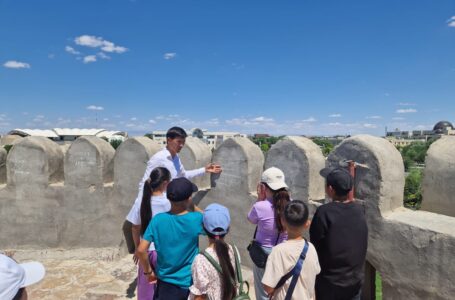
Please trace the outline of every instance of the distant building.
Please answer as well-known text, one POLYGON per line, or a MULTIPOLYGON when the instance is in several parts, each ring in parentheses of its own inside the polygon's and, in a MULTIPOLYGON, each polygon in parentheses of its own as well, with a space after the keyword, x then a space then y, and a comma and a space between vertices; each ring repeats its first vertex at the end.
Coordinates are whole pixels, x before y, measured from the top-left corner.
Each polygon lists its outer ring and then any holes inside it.
POLYGON ((441 121, 434 125, 433 130, 421 130, 405 131, 401 131, 398 129, 390 132, 386 132, 386 137, 390 142, 396 146, 406 146, 414 142, 425 142, 433 138, 438 138, 444 135, 455 135, 455 131, 453 126, 450 122, 446 121, 441 121))
MULTIPOLYGON (((222 143, 229 138, 241 136, 241 137, 245 137, 248 135, 235 132, 213 132, 205 130, 202 130, 198 128, 194 128, 186 131, 189 136, 197 137, 204 141, 204 142, 208 144, 211 149, 215 149, 222 143)), ((159 144, 166 145, 166 135, 167 131, 161 130, 157 130, 151 132, 148 136, 159 143, 159 144)))
POLYGON ((52 129, 43 130, 37 129, 15 129, 9 132, 8 135, 15 135, 23 137, 30 136, 43 136, 48 138, 58 143, 63 143, 70 142, 75 140, 81 136, 95 136, 106 139, 110 141, 115 139, 122 140, 126 139, 128 135, 126 132, 118 131, 110 131, 103 129, 95 129, 63 128, 54 128, 52 129))
POLYGON ((271 136, 268 134, 259 134, 257 133, 253 135, 253 138, 267 138, 271 136))

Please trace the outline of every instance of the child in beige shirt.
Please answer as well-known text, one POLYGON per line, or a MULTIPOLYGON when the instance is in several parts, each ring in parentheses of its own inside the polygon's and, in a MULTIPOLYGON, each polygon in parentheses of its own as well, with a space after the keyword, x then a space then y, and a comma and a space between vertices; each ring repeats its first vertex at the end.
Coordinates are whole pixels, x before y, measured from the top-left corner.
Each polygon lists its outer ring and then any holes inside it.
MULTIPOLYGON (((273 295, 273 299, 280 300, 285 299, 292 277, 287 280, 284 285, 275 290, 275 288, 282 277, 292 270, 297 263, 300 255, 301 254, 306 242, 302 237, 304 231, 308 229, 310 223, 308 219, 308 209, 305 203, 299 200, 294 200, 287 204, 282 215, 282 222, 288 234, 288 240, 274 247, 268 258, 264 276, 263 275, 262 283, 269 296, 273 295)), ((294 290, 291 299, 300 300, 310 300, 315 299, 315 295, 314 288, 316 275, 320 273, 320 268, 317 253, 313 245, 309 243, 305 259, 294 290)))

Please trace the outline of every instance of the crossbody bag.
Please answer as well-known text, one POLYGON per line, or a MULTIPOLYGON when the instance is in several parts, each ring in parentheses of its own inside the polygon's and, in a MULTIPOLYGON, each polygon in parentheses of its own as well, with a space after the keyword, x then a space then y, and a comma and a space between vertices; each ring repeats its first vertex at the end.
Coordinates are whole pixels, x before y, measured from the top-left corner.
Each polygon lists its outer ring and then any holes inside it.
MULTIPOLYGON (((260 243, 256 240, 256 236, 258 228, 258 226, 256 226, 255 232, 253 238, 253 239, 248 246, 247 249, 252 260, 255 265, 259 268, 265 268, 267 260, 269 254, 263 249, 260 243)), ((279 231, 274 245, 275 246, 276 246, 278 242, 280 235, 279 231)))

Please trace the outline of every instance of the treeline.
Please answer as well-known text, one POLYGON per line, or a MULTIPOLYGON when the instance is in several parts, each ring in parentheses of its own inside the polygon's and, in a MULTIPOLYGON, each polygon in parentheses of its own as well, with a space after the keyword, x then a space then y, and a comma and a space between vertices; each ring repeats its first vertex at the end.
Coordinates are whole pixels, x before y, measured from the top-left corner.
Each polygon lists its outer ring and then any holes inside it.
POLYGON ((422 201, 422 192, 421 185, 423 177, 423 170, 427 152, 430 146, 436 139, 431 139, 426 142, 415 142, 403 147, 397 147, 402 156, 406 175, 404 193, 404 206, 413 209, 420 209, 422 201))

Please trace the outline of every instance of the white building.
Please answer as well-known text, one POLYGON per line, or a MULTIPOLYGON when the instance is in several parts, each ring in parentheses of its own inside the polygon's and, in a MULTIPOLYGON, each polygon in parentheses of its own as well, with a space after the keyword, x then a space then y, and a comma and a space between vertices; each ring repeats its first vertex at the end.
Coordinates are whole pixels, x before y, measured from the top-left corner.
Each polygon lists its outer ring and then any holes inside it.
MULTIPOLYGON (((229 138, 236 137, 247 137, 247 135, 236 132, 211 132, 206 130, 202 130, 197 128, 194 128, 190 130, 185 130, 189 136, 197 137, 207 143, 211 149, 215 149, 222 143, 229 138)), ((151 138, 159 143, 159 144, 166 145, 166 135, 167 131, 161 130, 151 131, 150 136, 151 138)))
POLYGON ((48 138, 58 143, 62 143, 69 142, 76 140, 79 136, 95 136, 106 139, 109 141, 117 139, 118 140, 124 140, 129 135, 125 132, 119 131, 110 131, 103 129, 90 129, 68 128, 54 128, 52 129, 43 130, 39 129, 15 129, 9 132, 8 135, 17 135, 22 137, 31 136, 43 136, 48 138))

